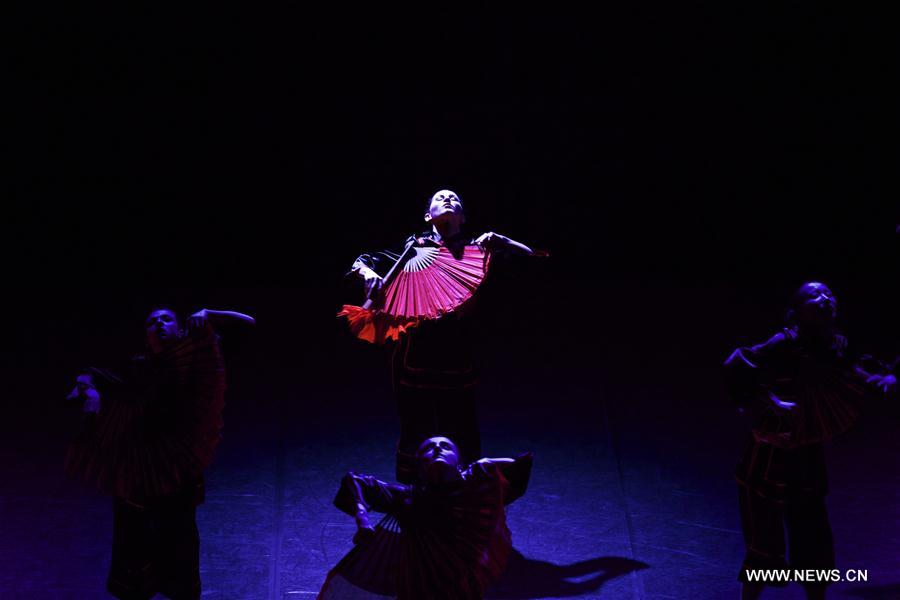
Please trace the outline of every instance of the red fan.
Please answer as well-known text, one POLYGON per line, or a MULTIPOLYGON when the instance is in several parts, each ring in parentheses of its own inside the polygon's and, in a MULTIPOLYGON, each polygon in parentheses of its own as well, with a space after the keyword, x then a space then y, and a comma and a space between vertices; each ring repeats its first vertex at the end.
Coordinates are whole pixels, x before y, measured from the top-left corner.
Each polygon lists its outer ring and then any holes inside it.
POLYGON ((400 528, 396 516, 387 514, 375 528, 375 535, 370 539, 357 544, 329 573, 316 600, 337 600, 345 598, 371 599, 396 598, 398 594, 398 576, 402 568, 403 545, 400 528))
POLYGON ((501 479, 457 491, 451 496, 432 503, 425 499, 418 499, 425 506, 416 513, 399 518, 387 514, 376 527, 374 537, 356 545, 330 572, 318 596, 319 600, 343 598, 434 598, 449 599, 482 597, 480 591, 498 578, 505 568, 511 545, 511 536, 506 523, 503 505, 503 490, 507 483, 501 479))
POLYGON ((478 245, 466 245, 456 254, 444 246, 420 246, 410 245, 384 278, 385 285, 377 304, 370 299, 361 307, 346 304, 337 316, 346 316, 351 329, 360 339, 380 344, 388 339, 397 340, 402 333, 422 320, 436 319, 458 309, 470 299, 485 277, 489 263, 489 254, 478 245))
POLYGON ((224 364, 215 335, 210 330, 196 337, 187 336, 171 349, 152 357, 136 359, 122 378, 112 378, 100 370, 93 370, 94 374, 105 378, 111 385, 101 393, 101 407, 95 422, 72 443, 66 461, 66 469, 69 473, 114 495, 129 498, 145 498, 174 492, 185 479, 199 476, 210 463, 220 437, 225 386, 224 364))
POLYGON ((481 598, 483 589, 497 580, 505 568, 512 543, 504 507, 523 494, 527 486, 532 464, 532 454, 519 455, 514 464, 500 466, 486 462, 473 463, 465 473, 463 482, 450 485, 442 492, 413 489, 397 514, 388 514, 379 524, 373 537, 358 544, 331 570, 318 596, 319 600, 346 598, 372 599, 389 597, 446 599, 481 598))
POLYGON ((860 412, 867 392, 864 372, 830 366, 817 365, 813 360, 804 360, 792 377, 774 382, 771 392, 780 400, 794 405, 790 408, 772 410, 754 431, 754 435, 758 440, 767 442, 779 447, 790 448, 802 445, 827 441, 841 434, 852 426, 860 412))

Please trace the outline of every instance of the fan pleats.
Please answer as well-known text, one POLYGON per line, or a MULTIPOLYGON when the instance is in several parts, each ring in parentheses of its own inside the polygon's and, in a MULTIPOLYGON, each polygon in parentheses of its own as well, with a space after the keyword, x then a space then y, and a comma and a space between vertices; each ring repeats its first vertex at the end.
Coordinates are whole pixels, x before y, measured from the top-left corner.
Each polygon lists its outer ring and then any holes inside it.
POLYGON ((458 258, 445 246, 415 248, 415 254, 404 264, 402 269, 386 287, 379 307, 371 311, 347 304, 337 316, 345 316, 352 331, 361 339, 375 343, 382 343, 388 339, 397 340, 402 333, 422 320, 436 319, 458 309, 470 299, 481 284, 487 272, 489 255, 478 245, 470 245, 463 248, 458 258))

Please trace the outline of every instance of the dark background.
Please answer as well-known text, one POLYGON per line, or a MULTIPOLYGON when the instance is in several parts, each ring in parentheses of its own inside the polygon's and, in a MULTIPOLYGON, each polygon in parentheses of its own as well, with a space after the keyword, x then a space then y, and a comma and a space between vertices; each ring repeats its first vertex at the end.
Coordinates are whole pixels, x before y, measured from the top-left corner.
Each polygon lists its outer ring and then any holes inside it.
MULTIPOLYGON (((737 457, 736 427, 718 388, 718 365, 734 345, 762 340, 780 326, 788 294, 805 279, 823 279, 840 298, 843 325, 859 348, 890 358, 898 351, 897 260, 896 38, 885 16, 792 3, 773 11, 699 4, 644 3, 638 6, 594 7, 592 14, 560 10, 509 11, 493 6, 431 12, 373 8, 309 9, 298 4, 270 7, 45 9, 11 21, 18 42, 12 57, 11 201, 4 214, 3 404, 7 462, 28 465, 35 452, 62 453, 67 425, 55 411, 80 365, 114 362, 141 348, 141 321, 151 303, 171 302, 184 313, 204 307, 242 310, 258 317, 256 329, 225 331, 231 385, 226 440, 273 426, 302 437, 315 422, 338 433, 346 420, 391 413, 385 355, 353 340, 333 315, 342 303, 360 300, 343 276, 357 253, 395 245, 420 226, 426 198, 445 186, 460 193, 473 234, 492 229, 551 252, 549 260, 513 261, 496 270, 482 301, 478 345, 488 387, 503 391, 505 376, 535 381, 486 410, 526 415, 552 404, 558 412, 541 426, 560 435, 578 431, 597 408, 564 390, 598 385, 628 393, 630 408, 604 408, 612 422, 638 417, 653 425, 649 445, 666 446, 673 422, 693 424, 686 437, 716 430, 725 464, 737 457), (688 402, 672 404, 670 390, 704 389, 688 402), (329 402, 301 403, 314 390, 331 396, 329 402)), ((875 468, 871 477, 897 478, 895 461, 875 468)))
POLYGON ((505 322, 487 337, 502 337, 506 328, 529 329, 536 349, 545 334, 586 355, 626 321, 642 347, 677 347, 684 356, 719 356, 742 335, 756 340, 778 325, 789 292, 805 279, 825 279, 841 298, 845 326, 866 349, 891 353, 898 330, 894 295, 898 259, 895 110, 896 46, 881 16, 791 4, 776 11, 658 3, 594 12, 508 11, 495 7, 427 12, 374 9, 319 11, 293 6, 262 9, 93 9, 24 14, 13 29, 24 35, 13 56, 13 203, 6 214, 7 325, 3 364, 57 375, 106 347, 139 342, 137 325, 151 303, 168 300, 184 311, 225 305, 259 314, 258 345, 268 363, 337 343, 331 312, 356 296, 340 279, 358 252, 395 245, 420 226, 425 199, 444 186, 460 192, 474 233, 493 229, 552 252, 546 264, 513 267, 498 284, 505 322), (716 332, 715 348, 709 346, 687 332, 716 332))

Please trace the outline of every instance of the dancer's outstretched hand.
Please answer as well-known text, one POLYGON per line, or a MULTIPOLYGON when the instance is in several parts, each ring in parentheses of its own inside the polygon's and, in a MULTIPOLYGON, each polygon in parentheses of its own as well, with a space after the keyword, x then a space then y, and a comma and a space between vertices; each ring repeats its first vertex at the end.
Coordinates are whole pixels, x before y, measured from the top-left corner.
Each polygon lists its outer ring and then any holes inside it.
POLYGON ((91 375, 85 373, 77 376, 76 381, 76 385, 67 397, 67 399, 72 400, 81 399, 83 402, 82 411, 86 413, 98 413, 100 409, 100 395, 95 386, 91 375))
POLYGON ((375 536, 375 529, 370 523, 367 511, 361 510, 355 516, 358 529, 353 539, 353 544, 359 544, 367 541, 371 539, 375 536))
POLYGON ((208 311, 203 309, 189 316, 187 320, 187 329, 189 333, 195 333, 204 330, 210 326, 208 311))
POLYGON ((363 279, 366 298, 370 299, 374 299, 381 289, 384 283, 384 279, 373 270, 365 267, 359 270, 360 275, 363 279))
POLYGON ((874 386, 886 395, 892 394, 897 392, 897 378, 893 375, 872 375, 867 379, 867 383, 874 386))

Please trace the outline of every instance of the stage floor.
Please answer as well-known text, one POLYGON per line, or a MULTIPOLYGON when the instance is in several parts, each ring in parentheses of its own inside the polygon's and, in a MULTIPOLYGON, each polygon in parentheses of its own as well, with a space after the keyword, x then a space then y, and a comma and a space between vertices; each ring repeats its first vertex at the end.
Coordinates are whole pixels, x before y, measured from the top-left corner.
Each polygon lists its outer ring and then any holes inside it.
MULTIPOLYGON (((571 379, 581 382, 560 385, 553 366, 518 379, 500 369, 480 389, 483 444, 487 456, 503 456, 526 450, 535 451, 534 473, 527 494, 509 508, 509 522, 516 550, 504 579, 487 595, 492 598, 721 599, 738 597, 737 572, 743 552, 732 469, 741 447, 740 428, 720 399, 715 382, 697 386, 702 377, 672 377, 630 386, 639 373, 609 374, 595 382, 585 372, 571 379), (544 397, 546 402, 518 403, 521 397, 544 397)), ((350 549, 355 523, 330 505, 342 474, 351 469, 391 479, 396 425, 387 390, 378 387, 367 403, 349 400, 367 392, 359 382, 343 384, 345 399, 330 388, 292 390, 274 402, 254 404, 246 399, 256 393, 278 394, 272 386, 256 391, 246 379, 233 391, 226 414, 225 436, 215 463, 207 472, 207 501, 198 509, 204 599, 313 599, 328 570, 350 549), (353 416, 340 403, 357 406, 353 416)), ((65 446, 60 422, 38 433, 4 423, 0 485, 0 598, 103 599, 111 536, 111 501, 64 479, 61 468, 65 446)), ((868 583, 834 585, 831 597, 900 598, 900 485, 895 414, 877 412, 829 448, 831 487, 828 504, 835 536, 839 568, 868 569, 868 583)), ((802 598, 802 589, 795 585, 765 594, 767 598, 802 598)))

